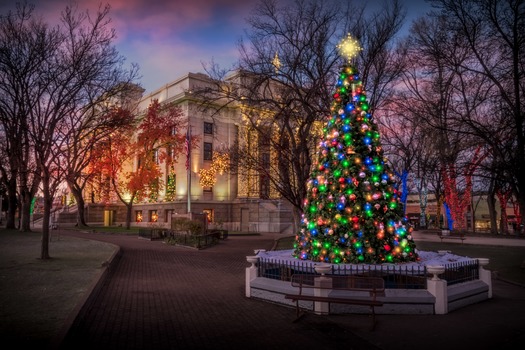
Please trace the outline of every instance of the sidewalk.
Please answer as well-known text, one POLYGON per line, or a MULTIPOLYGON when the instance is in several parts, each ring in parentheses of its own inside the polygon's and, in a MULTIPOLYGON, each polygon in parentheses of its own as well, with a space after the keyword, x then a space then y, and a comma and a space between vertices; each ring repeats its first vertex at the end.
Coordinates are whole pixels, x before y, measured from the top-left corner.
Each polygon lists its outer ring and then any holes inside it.
MULTIPOLYGON (((60 240, 52 242, 51 251, 56 258, 53 262, 68 262, 64 266, 89 260, 88 255, 101 252, 108 247, 120 247, 120 253, 108 264, 115 251, 110 249, 104 253, 104 259, 96 258, 97 264, 76 271, 71 277, 94 269, 100 278, 102 270, 109 272, 109 278, 103 279, 87 300, 76 291, 66 288, 59 289, 63 293, 43 302, 69 302, 73 299, 86 307, 72 310, 77 317, 65 317, 41 310, 50 317, 66 319, 65 329, 70 330, 61 345, 61 349, 324 349, 332 348, 359 349, 455 349, 476 348, 521 349, 525 339, 525 289, 496 280, 493 285, 494 298, 444 315, 378 315, 376 331, 370 332, 368 315, 335 315, 324 317, 309 314, 297 323, 292 322, 295 317, 295 309, 244 297, 244 271, 249 265, 245 257, 253 254, 253 249, 270 249, 277 234, 228 238, 217 246, 199 251, 123 235, 64 231, 60 240), (70 254, 57 253, 58 244, 70 254), (80 246, 95 244, 91 249, 83 250, 80 246)), ((16 344, 42 347, 44 340, 18 337, 16 344)), ((31 266, 31 259, 16 270, 2 267, 2 276, 17 273, 31 266)), ((63 283, 61 271, 54 271, 55 284, 63 283)), ((38 280, 25 286, 43 292, 38 287, 43 281, 38 280)), ((415 239, 440 239, 429 235, 415 233, 415 239)), ((0 240, 2 251, 10 250, 14 245, 0 240)), ((93 284, 90 278, 83 288, 87 291, 93 284)), ((9 306, 20 305, 20 301, 12 299, 9 306)), ((16 337, 5 337, 2 331, 2 338, 5 342, 16 337)), ((1 325, 5 326, 9 321, 4 319, 1 325)), ((1 319, 7 317, 2 309, 1 319)), ((53 345, 58 347, 60 337, 53 345)), ((35 248, 30 246, 32 255, 35 248)))
MULTIPOLYGON (((463 242, 463 244, 478 244, 483 245, 506 246, 521 246, 525 247, 525 238, 521 237, 511 236, 499 236, 501 237, 474 235, 467 235, 467 238, 463 242)), ((425 241, 440 242, 441 240, 437 234, 437 231, 413 231, 412 235, 415 241, 425 241)), ((444 240, 444 242, 455 242, 452 240, 444 240)))

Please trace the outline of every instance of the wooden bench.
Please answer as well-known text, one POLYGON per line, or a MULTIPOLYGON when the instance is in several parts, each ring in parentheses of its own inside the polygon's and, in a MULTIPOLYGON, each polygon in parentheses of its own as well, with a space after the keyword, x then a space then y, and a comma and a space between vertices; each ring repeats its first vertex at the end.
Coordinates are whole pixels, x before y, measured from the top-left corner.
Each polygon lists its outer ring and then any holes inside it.
POLYGON ((437 233, 442 243, 443 239, 460 239, 462 244, 466 237, 464 233, 461 233, 451 232, 447 230, 445 234, 443 231, 437 233))
POLYGON ((372 318, 371 330, 375 329, 375 307, 384 305, 382 301, 377 299, 378 296, 384 296, 384 279, 377 277, 371 277, 348 275, 350 276, 332 275, 327 275, 323 276, 312 274, 292 274, 291 285, 299 288, 296 294, 285 294, 285 298, 295 301, 297 316, 294 322, 302 316, 299 304, 300 300, 328 303, 328 311, 331 303, 348 304, 370 306, 372 318), (327 296, 316 296, 313 289, 328 289, 331 291, 326 293, 327 296), (331 279, 327 282, 326 280, 321 283, 319 278, 331 279), (345 291, 350 293, 340 293, 345 291))

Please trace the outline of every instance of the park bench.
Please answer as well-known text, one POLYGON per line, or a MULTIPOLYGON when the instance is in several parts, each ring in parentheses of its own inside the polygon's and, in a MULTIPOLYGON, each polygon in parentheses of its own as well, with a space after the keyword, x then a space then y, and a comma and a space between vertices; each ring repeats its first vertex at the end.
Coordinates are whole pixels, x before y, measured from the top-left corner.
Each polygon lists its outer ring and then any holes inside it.
POLYGON ((462 244, 466 237, 464 233, 452 232, 448 230, 444 230, 437 233, 442 243, 443 239, 460 239, 462 244))
POLYGON ((292 287, 298 287, 297 293, 291 294, 285 294, 285 298, 296 302, 296 322, 304 313, 302 313, 299 304, 300 300, 328 303, 328 311, 331 303, 348 304, 369 306, 371 311, 372 319, 371 329, 375 329, 375 307, 384 305, 382 301, 377 299, 378 296, 384 296, 384 279, 377 277, 358 276, 350 275, 346 276, 340 275, 323 275, 323 276, 312 274, 293 274, 291 280, 292 287), (326 290, 323 296, 315 295, 314 289, 322 290, 326 290), (329 279, 328 284, 326 279, 329 279))

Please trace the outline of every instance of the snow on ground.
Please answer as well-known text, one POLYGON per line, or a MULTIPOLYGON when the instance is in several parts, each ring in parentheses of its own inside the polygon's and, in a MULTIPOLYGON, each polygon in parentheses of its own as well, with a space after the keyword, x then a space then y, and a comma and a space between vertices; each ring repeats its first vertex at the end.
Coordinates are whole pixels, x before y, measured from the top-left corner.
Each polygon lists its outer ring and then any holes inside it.
MULTIPOLYGON (((416 252, 419 254, 420 260, 416 262, 392 264, 388 264, 389 265, 393 265, 397 267, 404 267, 408 268, 422 266, 428 266, 445 265, 455 263, 472 261, 477 259, 468 257, 455 255, 448 251, 440 251, 436 252, 430 251, 418 251, 416 252)), ((293 257, 292 254, 293 250, 280 250, 274 251, 254 250, 258 257, 284 261, 303 262, 307 263, 311 261, 302 261, 293 257)), ((373 266, 372 264, 360 264, 362 265, 373 266)), ((314 263, 315 265, 320 263, 314 263)), ((387 264, 381 264, 386 266, 387 264)))

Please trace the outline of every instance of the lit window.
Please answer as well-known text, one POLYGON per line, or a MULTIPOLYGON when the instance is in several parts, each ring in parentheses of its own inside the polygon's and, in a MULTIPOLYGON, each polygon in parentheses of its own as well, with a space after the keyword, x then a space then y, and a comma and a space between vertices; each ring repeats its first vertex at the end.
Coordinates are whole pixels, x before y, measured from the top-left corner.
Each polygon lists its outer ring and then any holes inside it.
POLYGON ((204 209, 203 212, 205 214, 208 221, 208 223, 210 223, 214 221, 214 213, 213 209, 204 209))
POLYGON ((158 220, 158 215, 157 210, 150 210, 150 220, 148 221, 153 222, 157 222, 158 220))

